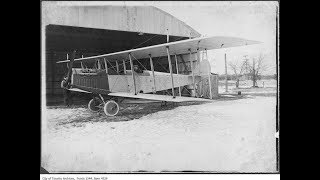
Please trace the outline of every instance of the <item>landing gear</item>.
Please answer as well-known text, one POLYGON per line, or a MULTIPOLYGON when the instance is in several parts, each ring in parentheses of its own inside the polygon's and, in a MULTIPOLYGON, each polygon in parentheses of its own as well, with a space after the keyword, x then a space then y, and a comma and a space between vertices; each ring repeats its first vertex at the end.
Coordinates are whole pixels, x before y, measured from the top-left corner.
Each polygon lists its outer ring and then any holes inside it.
POLYGON ((94 97, 96 98, 91 99, 88 104, 88 109, 93 112, 97 112, 101 109, 101 105, 102 105, 104 104, 102 100, 98 98, 94 97))
POLYGON ((115 116, 119 111, 119 107, 118 103, 114 102, 116 101, 111 100, 107 102, 106 102, 104 106, 104 113, 108 116, 115 116))
POLYGON ((120 108, 118 103, 113 100, 110 100, 105 102, 102 96, 100 94, 99 97, 92 97, 94 98, 90 100, 88 104, 88 109, 92 112, 97 112, 103 109, 104 113, 108 116, 114 116, 118 114, 120 108))

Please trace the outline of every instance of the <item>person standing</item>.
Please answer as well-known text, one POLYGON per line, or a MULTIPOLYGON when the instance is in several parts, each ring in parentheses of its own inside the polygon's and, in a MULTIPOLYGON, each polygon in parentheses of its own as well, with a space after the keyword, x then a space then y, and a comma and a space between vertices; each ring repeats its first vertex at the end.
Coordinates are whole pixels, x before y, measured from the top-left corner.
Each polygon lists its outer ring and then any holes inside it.
POLYGON ((63 90, 64 99, 64 103, 66 106, 70 106, 71 96, 71 91, 69 90, 71 86, 70 83, 71 83, 71 79, 73 63, 75 58, 76 52, 76 50, 73 50, 71 54, 71 58, 68 66, 68 71, 66 75, 63 79, 61 83, 61 87, 63 90))
POLYGON ((236 83, 236 88, 239 88, 239 78, 237 78, 236 83))
POLYGON ((67 77, 64 77, 64 78, 61 83, 61 88, 63 89, 64 105, 68 107, 70 106, 71 98, 71 91, 69 89, 70 86, 68 82, 67 81, 67 77))

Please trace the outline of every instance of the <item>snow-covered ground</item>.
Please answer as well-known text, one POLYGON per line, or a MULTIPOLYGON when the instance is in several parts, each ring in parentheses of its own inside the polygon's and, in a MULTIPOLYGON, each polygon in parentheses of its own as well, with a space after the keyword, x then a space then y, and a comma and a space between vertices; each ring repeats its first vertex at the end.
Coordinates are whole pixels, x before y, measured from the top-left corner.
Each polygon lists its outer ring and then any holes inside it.
MULTIPOLYGON (((277 81, 273 79, 269 79, 271 80, 258 80, 257 82, 257 86, 259 86, 259 88, 252 88, 252 81, 250 80, 243 80, 239 82, 239 88, 236 88, 235 84, 237 82, 233 80, 228 80, 228 92, 230 93, 234 93, 238 91, 240 91, 245 94, 254 94, 259 93, 257 94, 266 93, 276 93, 277 91, 277 81)), ((220 80, 219 83, 218 93, 225 93, 225 82, 224 80, 220 80)))
POLYGON ((218 100, 205 104, 186 106, 179 106, 174 109, 153 113, 134 120, 111 122, 105 117, 91 114, 84 108, 65 109, 57 108, 47 108, 44 112, 47 120, 43 120, 42 137, 42 166, 50 172, 92 171, 97 172, 112 172, 145 171, 159 172, 164 171, 191 171, 234 172, 276 172, 276 141, 275 137, 276 115, 276 97, 252 97, 226 101, 218 100), (76 117, 86 120, 63 124, 76 117), (91 121, 99 117, 99 121, 91 121))

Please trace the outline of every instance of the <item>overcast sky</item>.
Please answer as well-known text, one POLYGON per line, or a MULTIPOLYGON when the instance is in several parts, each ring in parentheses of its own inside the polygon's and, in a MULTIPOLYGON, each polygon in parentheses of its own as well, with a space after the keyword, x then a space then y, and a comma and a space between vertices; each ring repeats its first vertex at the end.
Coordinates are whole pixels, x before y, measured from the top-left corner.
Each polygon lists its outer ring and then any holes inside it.
POLYGON ((264 53, 268 55, 266 58, 266 63, 271 66, 265 74, 272 74, 276 73, 276 11, 277 2, 207 2, 193 2, 161 2, 153 3, 153 5, 171 14, 189 25, 203 35, 208 36, 231 36, 243 38, 251 40, 257 40, 263 42, 263 44, 244 47, 232 48, 217 50, 211 50, 208 54, 210 63, 212 67, 212 71, 220 74, 224 74, 224 53, 227 53, 227 61, 239 61, 243 59, 243 55, 256 56, 260 53, 264 53))
POLYGON ((126 1, 101 2, 62 2, 64 5, 68 3, 73 4, 77 3, 91 5, 135 5, 142 6, 140 5, 154 6, 169 13, 190 26, 204 36, 232 36, 251 40, 255 40, 263 42, 262 44, 249 46, 215 50, 208 51, 208 55, 212 71, 219 74, 224 74, 224 53, 227 53, 227 61, 240 61, 243 59, 243 55, 249 55, 249 57, 253 57, 261 53, 267 54, 266 62, 270 67, 268 71, 264 74, 276 74, 276 8, 278 5, 277 1, 254 1, 250 2, 242 1, 217 1, 213 2, 207 1, 137 1, 134 2, 126 1))

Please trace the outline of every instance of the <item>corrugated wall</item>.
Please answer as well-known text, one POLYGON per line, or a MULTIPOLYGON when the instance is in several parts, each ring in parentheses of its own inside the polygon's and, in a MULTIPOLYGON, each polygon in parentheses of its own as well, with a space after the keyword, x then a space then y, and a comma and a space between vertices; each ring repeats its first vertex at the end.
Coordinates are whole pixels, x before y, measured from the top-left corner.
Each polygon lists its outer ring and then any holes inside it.
POLYGON ((200 34, 180 20, 161 10, 150 6, 58 6, 53 2, 45 3, 42 8, 43 22, 46 25, 51 24, 71 26, 104 29, 149 33, 158 34, 167 34, 166 29, 169 28, 169 34, 175 36, 183 36, 187 37, 191 34, 192 37, 199 37, 200 34))

